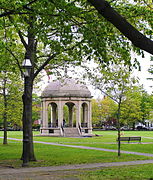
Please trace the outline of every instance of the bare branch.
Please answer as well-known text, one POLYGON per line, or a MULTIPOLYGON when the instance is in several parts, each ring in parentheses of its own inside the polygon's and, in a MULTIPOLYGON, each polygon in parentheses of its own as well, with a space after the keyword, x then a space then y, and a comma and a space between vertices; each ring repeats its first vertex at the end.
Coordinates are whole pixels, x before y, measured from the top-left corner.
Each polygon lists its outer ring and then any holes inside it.
MULTIPOLYGON (((40 1, 38 0, 34 0, 26 4, 21 7, 18 8, 14 10, 15 9, 11 10, 7 11, 9 10, 5 11, 4 9, 4 12, 0 14, 0 18, 3 17, 5 17, 11 15, 20 14, 18 15, 25 14, 31 14, 27 12, 20 12, 24 9, 26 9, 31 11, 31 10, 28 6, 35 3, 36 1, 40 1)), ((2 6, 1 9, 3 9, 2 6)))
POLYGON ((25 5, 23 5, 23 9, 24 8, 28 10, 31 10, 28 6, 36 2, 37 1, 39 0, 34 0, 30 2, 25 5))
POLYGON ((117 99, 116 99, 110 95, 105 91, 100 88, 98 87, 100 86, 95 87, 98 89, 107 96, 115 102, 118 103, 117 99))
POLYGON ((4 17, 15 13, 15 11, 13 10, 8 11, 10 12, 5 12, 1 14, 0 13, 0 17, 4 17))
POLYGON ((153 9, 150 4, 149 4, 144 0, 143 1, 149 8, 153 10, 153 9))
POLYGON ((16 61, 18 66, 22 76, 23 72, 18 59, 11 50, 7 47, 5 47, 9 53, 13 56, 16 61))
MULTIPOLYGON (((34 78, 38 75, 40 71, 44 69, 51 60, 56 57, 59 53, 54 53, 54 54, 48 57, 46 61, 42 64, 34 74, 33 79, 34 81, 34 78)), ((82 42, 84 40, 81 41, 77 43, 73 46, 65 49, 62 51, 66 51, 65 52, 69 50, 73 50, 76 46, 82 42)))
POLYGON ((28 46, 20 30, 18 32, 20 39, 26 50, 27 50, 28 46))
POLYGON ((54 54, 47 58, 47 59, 38 69, 34 74, 33 79, 34 80, 41 70, 43 70, 47 65, 50 61, 51 60, 55 57, 56 57, 57 53, 54 54))

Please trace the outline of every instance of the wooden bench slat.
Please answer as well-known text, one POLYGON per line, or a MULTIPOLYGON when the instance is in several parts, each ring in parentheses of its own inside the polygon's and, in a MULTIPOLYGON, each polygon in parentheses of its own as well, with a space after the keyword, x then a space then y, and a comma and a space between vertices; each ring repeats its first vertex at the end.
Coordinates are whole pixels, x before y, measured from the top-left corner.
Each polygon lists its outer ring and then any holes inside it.
MULTIPOLYGON (((127 142, 133 141, 137 141, 141 142, 141 137, 120 137, 120 141, 129 141, 127 142)), ((119 138, 116 140, 119 141, 119 138)))
POLYGON ((130 137, 130 140, 141 140, 141 137, 130 137))
MULTIPOLYGON (((130 138, 128 137, 120 137, 120 141, 129 141, 130 138)), ((119 140, 119 139, 118 138, 118 140, 119 140)))

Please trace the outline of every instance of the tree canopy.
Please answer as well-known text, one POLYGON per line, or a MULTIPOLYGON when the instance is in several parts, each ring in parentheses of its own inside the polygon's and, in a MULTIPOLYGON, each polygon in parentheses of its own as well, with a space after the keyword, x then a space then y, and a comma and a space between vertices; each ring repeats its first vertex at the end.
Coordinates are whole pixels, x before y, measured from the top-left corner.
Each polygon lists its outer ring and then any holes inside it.
POLYGON ((153 10, 152 1, 148 0, 144 1, 145 0, 138 0, 130 1, 130 2, 125 0, 117 1, 118 2, 111 1, 114 7, 113 9, 110 4, 110 3, 104 0, 88 0, 97 10, 102 16, 110 22, 124 35, 137 47, 150 53, 151 54, 153 54, 153 41, 147 37, 148 36, 152 38, 153 30, 152 31, 153 25, 152 21, 153 19, 153 10), (145 36, 138 30, 140 28, 142 28, 144 33, 147 35, 145 36), (117 12, 121 3, 122 7, 119 8, 124 8, 124 10, 117 12), (133 25, 133 24, 137 26, 139 28, 137 30, 133 25), (146 24, 146 28, 142 23, 145 22, 146 24), (141 24, 134 23, 137 21, 141 23, 141 24), (126 20, 129 19, 130 23, 126 20), (132 20, 131 22, 131 18, 132 16, 132 20), (137 20, 133 20, 133 18, 137 20), (149 28, 147 28, 148 25, 149 28), (117 10, 114 9, 116 8, 117 10))
POLYGON ((142 118, 142 113, 143 115, 141 108, 142 92, 142 88, 141 88, 137 86, 134 86, 126 92, 125 97, 125 98, 122 103, 121 108, 121 122, 126 125, 130 125, 134 128, 135 123, 140 122, 141 122, 142 118))
MULTIPOLYGON (((59 66, 63 63, 62 59, 70 61, 74 60, 78 62, 82 57, 89 59, 93 57, 99 57, 102 63, 107 63, 110 61, 114 60, 114 54, 119 54, 123 60, 125 56, 130 56, 131 49, 131 45, 127 39, 113 26, 114 25, 129 39, 138 47, 142 49, 150 47, 152 52, 152 41, 144 36, 140 37, 139 31, 144 32, 148 38, 152 36, 152 8, 151 3, 146 4, 138 1, 133 2, 123 1, 112 1, 109 3, 103 0, 90 1, 102 15, 104 18, 100 17, 96 11, 84 0, 79 1, 68 1, 62 0, 58 1, 42 1, 34 0, 30 2, 27 0, 22 1, 18 0, 13 0, 11 1, 1 1, 1 8, 0 21, 1 27, 5 29, 5 37, 7 44, 7 49, 14 52, 14 54, 20 63, 24 56, 24 49, 31 48, 27 44, 27 37, 31 34, 27 32, 31 29, 35 40, 35 59, 33 64, 35 67, 35 76, 47 65, 50 60, 52 60, 52 68, 53 70, 58 58, 59 66), (19 47, 20 41, 23 49, 19 60, 16 54, 18 52, 17 47, 19 47), (126 18, 129 22, 129 26, 125 26, 126 22, 126 18), (124 21, 121 16, 118 20, 118 18, 121 13, 124 17, 124 21), (120 23, 118 26, 113 23, 120 23), (139 47, 140 43, 144 47, 139 47), (136 26, 138 30, 132 27, 136 26), (124 33, 130 34, 128 36, 124 33), (137 38, 138 43, 135 42, 137 38), (109 20, 113 25, 108 22, 109 20)), ((139 49, 133 47, 137 52, 142 53, 139 49)), ((6 45, 2 41, 0 45, 6 47, 6 45)))
POLYGON ((115 118, 115 116, 117 109, 117 105, 113 100, 106 96, 105 95, 103 99, 93 99, 92 102, 92 121, 93 127, 97 127, 98 126, 102 127, 102 124, 105 123, 111 119, 115 118))

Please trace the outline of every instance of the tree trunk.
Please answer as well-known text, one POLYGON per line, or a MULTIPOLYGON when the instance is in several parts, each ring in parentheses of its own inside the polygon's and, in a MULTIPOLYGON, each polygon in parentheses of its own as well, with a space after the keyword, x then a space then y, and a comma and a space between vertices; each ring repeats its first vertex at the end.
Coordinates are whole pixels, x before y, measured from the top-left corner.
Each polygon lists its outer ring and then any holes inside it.
POLYGON ((4 77, 3 82, 4 83, 3 86, 3 92, 4 106, 3 121, 4 133, 3 144, 7 144, 7 102, 6 87, 6 80, 7 82, 6 77, 4 77))
POLYGON ((30 15, 28 23, 29 24, 28 35, 28 42, 25 47, 26 51, 25 55, 25 59, 30 59, 30 60, 32 64, 32 68, 30 69, 28 77, 26 76, 24 80, 24 85, 23 104, 23 151, 22 156, 23 162, 23 166, 27 166, 29 161, 36 161, 36 159, 34 153, 33 135, 32 130, 32 93, 33 89, 34 73, 34 64, 36 56, 36 47, 35 36, 34 31, 35 33, 34 26, 35 19, 32 15, 31 17, 30 15))
POLYGON ((122 33, 137 47, 153 55, 153 41, 148 38, 141 33, 134 27, 123 17, 113 9, 107 1, 103 0, 88 0, 97 10, 104 18, 110 22, 122 33))
POLYGON ((35 158, 34 153, 33 139, 32 126, 32 89, 33 85, 32 78, 30 77, 25 77, 24 84, 24 93, 22 97, 23 99, 23 151, 22 156, 23 162, 23 166, 27 166, 29 161, 33 161, 37 159, 35 158))
POLYGON ((133 122, 132 129, 133 130, 135 130, 135 122, 133 122))
POLYGON ((122 155, 121 154, 121 151, 120 153, 121 150, 120 151, 121 148, 120 133, 120 128, 118 128, 118 156, 122 155))
POLYGON ((4 133, 3 144, 7 144, 7 115, 5 111, 3 115, 3 119, 4 133))
POLYGON ((121 149, 120 151, 121 147, 121 143, 120 138, 121 137, 120 130, 120 115, 121 101, 121 97, 119 100, 117 114, 117 122, 118 136, 118 156, 122 155, 121 154, 121 149))

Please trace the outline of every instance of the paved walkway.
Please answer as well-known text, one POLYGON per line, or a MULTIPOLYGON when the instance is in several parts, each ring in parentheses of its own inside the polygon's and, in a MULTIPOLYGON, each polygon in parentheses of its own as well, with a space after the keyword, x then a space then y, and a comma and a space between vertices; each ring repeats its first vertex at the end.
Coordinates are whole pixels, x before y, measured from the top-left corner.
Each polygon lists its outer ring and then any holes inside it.
POLYGON ((69 170, 86 169, 91 169, 95 168, 110 167, 117 166, 130 165, 147 164, 152 164, 153 162, 153 160, 139 160, 137 161, 118 162, 102 163, 98 163, 82 164, 67 165, 61 166, 57 166, 45 167, 41 167, 25 168, 14 169, 8 168, 0 168, 0 175, 11 174, 22 173, 35 172, 39 172, 44 171, 42 172, 55 171, 69 170))
POLYGON ((87 169, 87 171, 92 170, 96 170, 100 168, 101 169, 106 167, 119 166, 131 165, 144 164, 148 164, 153 163, 153 160, 145 160, 143 161, 136 161, 122 162, 102 163, 86 164, 74 165, 60 166, 44 167, 26 168, 12 169, 8 168, 2 169, 0 167, 0 180, 42 180, 78 180, 80 179, 76 176, 78 175, 85 172, 87 169))

